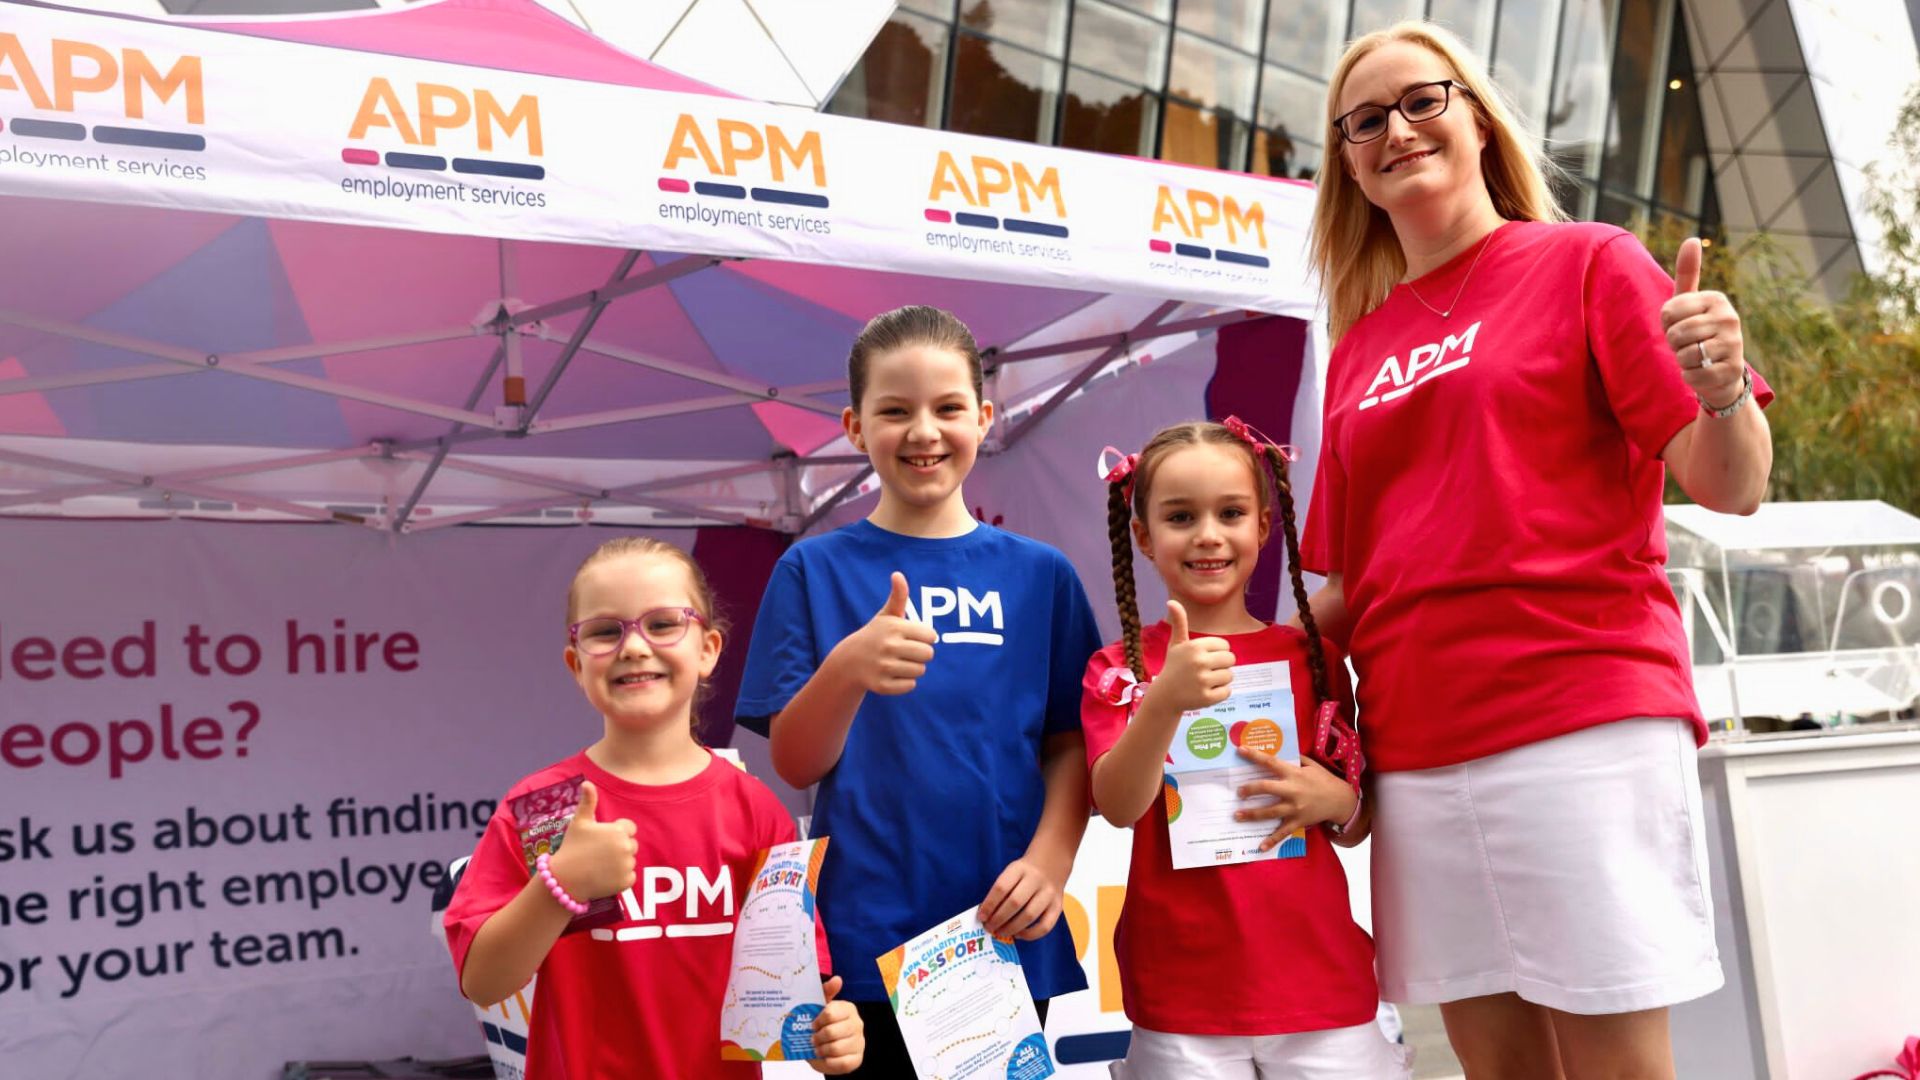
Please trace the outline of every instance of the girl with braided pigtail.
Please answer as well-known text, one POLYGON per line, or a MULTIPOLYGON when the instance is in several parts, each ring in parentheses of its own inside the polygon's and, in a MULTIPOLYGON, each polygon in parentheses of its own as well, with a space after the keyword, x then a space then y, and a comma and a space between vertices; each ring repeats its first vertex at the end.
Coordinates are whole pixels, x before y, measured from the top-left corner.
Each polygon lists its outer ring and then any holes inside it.
POLYGON ((1346 680, 1328 677, 1340 659, 1318 635, 1298 566, 1298 540, 1287 453, 1231 419, 1171 426, 1108 469, 1109 527, 1122 638, 1093 656, 1083 681, 1082 712, 1094 805, 1105 818, 1135 833, 1127 895, 1115 937, 1123 1003, 1134 1030, 1127 1058, 1114 1069, 1125 1080, 1210 1077, 1385 1078, 1409 1076, 1405 1050, 1387 1042, 1373 1021, 1378 1002, 1371 940, 1351 919, 1345 876, 1331 845, 1358 843, 1371 823, 1358 789, 1308 754, 1297 765, 1244 745, 1239 753, 1269 775, 1241 787, 1237 820, 1274 824, 1259 850, 1266 852, 1304 831, 1304 855, 1173 870, 1168 824, 1182 808, 1162 769, 1183 713, 1221 703, 1229 696, 1235 665, 1282 662, 1290 672, 1299 746, 1315 745, 1321 703, 1351 713, 1346 680), (1248 612, 1244 590, 1274 525, 1276 503, 1291 581, 1304 627, 1273 626, 1248 612), (1161 575, 1169 596, 1166 620, 1143 628, 1138 612, 1133 567, 1135 546, 1161 575))

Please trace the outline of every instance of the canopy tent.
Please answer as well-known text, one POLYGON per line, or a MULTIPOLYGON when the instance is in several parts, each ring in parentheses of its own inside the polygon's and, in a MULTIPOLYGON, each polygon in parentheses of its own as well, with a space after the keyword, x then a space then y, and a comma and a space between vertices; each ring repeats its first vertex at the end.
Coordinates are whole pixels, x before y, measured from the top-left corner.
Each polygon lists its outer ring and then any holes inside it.
POLYGON ((906 302, 932 302, 957 312, 984 345, 1003 422, 989 451, 1016 444, 1089 380, 1149 350, 1163 356, 1223 325, 1315 310, 1301 243, 1312 191, 1301 184, 811 114, 727 97, 613 50, 525 0, 447 0, 394 12, 278 23, 165 24, 11 3, 0 39, 0 193, 7 195, 0 267, 0 513, 333 520, 404 533, 478 520, 613 521, 637 525, 746 524, 804 532, 863 478, 839 431, 847 346, 867 316, 906 302))
MULTIPOLYGON (((75 890, 150 891, 153 909, 107 923, 76 907, 45 924, 9 922, 24 894, 0 889, 0 1046, 49 1075, 164 1070, 255 1076, 289 1057, 477 1052, 471 1021, 400 877, 469 851, 482 806, 529 766, 579 747, 580 698, 554 662, 554 603, 593 536, 444 527, 474 521, 726 527, 675 536, 706 568, 744 642, 759 589, 786 538, 857 512, 865 464, 839 434, 847 347, 867 317, 906 302, 951 308, 980 338, 1002 422, 966 490, 978 514, 1066 549, 1110 621, 1098 445, 1136 445, 1166 420, 1229 410, 1303 446, 1302 499, 1318 420, 1309 317, 1318 302, 1301 257, 1311 190, 1300 184, 824 116, 730 98, 609 48, 525 0, 439 0, 396 10, 273 22, 149 22, 18 2, 0 8, 0 562, 13 570, 0 591, 0 773, 38 823, 139 829, 108 852, 61 851, 34 882, 56 908, 75 890), (317 819, 312 840, 162 850, 153 829, 196 813, 232 823, 307 810, 317 819), (225 888, 299 870, 310 884, 334 867, 347 892, 250 903, 225 888), (405 830, 402 809, 468 805, 472 821, 405 830), (151 662, 94 675, 89 640, 151 662), (392 833, 338 828, 357 808, 394 814, 392 833), (47 518, 212 518, 178 528, 47 518), (245 523, 311 520, 347 528, 245 528, 245 523), (246 960, 219 950, 246 934, 246 960)), ((1125 1027, 1105 990, 1054 1010, 1055 1035, 1125 1027)), ((702 735, 722 745, 741 649, 726 650, 702 735)), ((1280 562, 1264 559, 1251 592, 1272 611, 1280 562)))

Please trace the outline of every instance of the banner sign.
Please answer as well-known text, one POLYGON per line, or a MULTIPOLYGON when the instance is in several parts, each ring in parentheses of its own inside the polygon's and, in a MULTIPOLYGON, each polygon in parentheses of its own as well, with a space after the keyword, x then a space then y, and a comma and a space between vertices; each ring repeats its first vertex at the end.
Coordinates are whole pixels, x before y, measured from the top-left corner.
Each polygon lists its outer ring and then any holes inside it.
POLYGON ((269 1076, 288 1061, 481 1055, 487 1045, 444 947, 430 932, 432 896, 452 860, 471 853, 499 797, 519 777, 595 741, 603 726, 563 666, 565 594, 575 566, 610 529, 453 529, 394 541, 366 530, 278 525, 0 521, 0 1004, 0 1056, 8 1076, 269 1076))
POLYGON ((1306 184, 806 112, 752 101, 592 83, 350 51, 46 8, 11 5, 0 38, 0 193, 477 235, 845 265, 935 276, 1162 296, 1310 317, 1317 301, 1304 256, 1314 191, 1306 184))

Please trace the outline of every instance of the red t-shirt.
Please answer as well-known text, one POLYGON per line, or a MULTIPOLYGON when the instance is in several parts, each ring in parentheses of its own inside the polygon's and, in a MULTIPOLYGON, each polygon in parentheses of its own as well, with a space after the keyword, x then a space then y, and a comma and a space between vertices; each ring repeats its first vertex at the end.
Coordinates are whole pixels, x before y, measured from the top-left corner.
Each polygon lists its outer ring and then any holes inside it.
MULTIPOLYGON (((1126 1014, 1134 1023, 1156 1031, 1196 1035, 1258 1036, 1349 1027, 1373 1019, 1379 1005, 1371 939, 1353 922, 1344 870, 1322 828, 1306 830, 1306 856, 1226 866, 1172 870, 1164 789, 1133 829, 1133 844, 1126 897, 1116 933, 1116 952, 1126 1014)), ((1288 661, 1302 746, 1312 737, 1313 699, 1303 634, 1291 628, 1270 627, 1253 633, 1224 636, 1239 664, 1288 661)), ((1128 723, 1132 707, 1115 704, 1103 680, 1109 671, 1127 667, 1121 643, 1106 646, 1090 660, 1083 685, 1082 714, 1089 769, 1118 742, 1128 723)), ((1163 621, 1143 629, 1143 657, 1150 678, 1163 666, 1169 632, 1163 621)), ((1345 702, 1348 690, 1337 651, 1327 647, 1333 691, 1345 702)))
MULTIPOLYGON (((720 1015, 731 964, 732 930, 758 850, 796 839, 796 828, 786 809, 764 784, 716 756, 701 773, 682 783, 657 786, 630 784, 598 768, 583 752, 522 779, 502 799, 450 903, 444 920, 456 969, 463 968, 473 939, 484 922, 525 888, 529 876, 509 801, 526 793, 582 774, 599 788, 598 820, 632 819, 637 828, 636 884, 620 898, 627 918, 607 927, 562 935, 538 969, 527 1057, 530 1080, 596 1080, 619 1077, 744 1078, 761 1076, 758 1063, 721 1061, 720 1015)), ((829 970, 823 933, 819 944, 822 973, 829 970)))
MULTIPOLYGON (((1366 753, 1373 768, 1403 771, 1451 765, 1606 722, 1638 716, 1689 717, 1704 737, 1679 610, 1666 578, 1662 450, 1701 410, 1667 346, 1658 314, 1674 283, 1633 236, 1611 225, 1509 222, 1494 233, 1473 269, 1472 250, 1413 283, 1422 298, 1444 310, 1466 282, 1451 319, 1439 318, 1402 285, 1340 341, 1330 360, 1321 461, 1302 546, 1306 569, 1343 573, 1366 753)), ((1756 372, 1755 395, 1762 406, 1773 396, 1756 372)))

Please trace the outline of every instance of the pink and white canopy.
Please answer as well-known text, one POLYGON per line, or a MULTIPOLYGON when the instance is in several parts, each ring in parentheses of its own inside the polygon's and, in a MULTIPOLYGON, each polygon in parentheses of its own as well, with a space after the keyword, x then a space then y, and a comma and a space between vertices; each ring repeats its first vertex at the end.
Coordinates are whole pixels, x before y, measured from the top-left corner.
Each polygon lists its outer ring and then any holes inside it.
POLYGON ((988 348, 1003 440, 1017 441, 1087 382, 1149 340, 1161 355, 1219 326, 1272 315, 1309 318, 1318 300, 1301 251, 1312 191, 1295 183, 818 115, 731 98, 610 48, 526 0, 444 0, 399 10, 273 23, 160 23, 8 2, 0 32, 0 513, 343 520, 401 532, 477 520, 750 523, 796 532, 819 518, 861 473, 839 432, 847 347, 867 317, 906 302, 956 311, 988 348))

